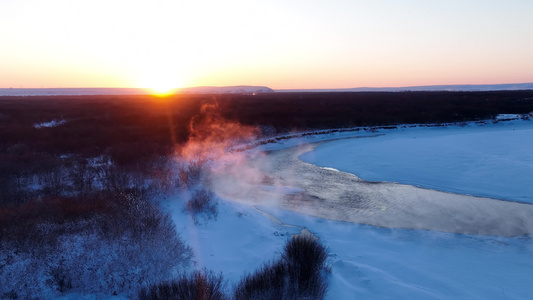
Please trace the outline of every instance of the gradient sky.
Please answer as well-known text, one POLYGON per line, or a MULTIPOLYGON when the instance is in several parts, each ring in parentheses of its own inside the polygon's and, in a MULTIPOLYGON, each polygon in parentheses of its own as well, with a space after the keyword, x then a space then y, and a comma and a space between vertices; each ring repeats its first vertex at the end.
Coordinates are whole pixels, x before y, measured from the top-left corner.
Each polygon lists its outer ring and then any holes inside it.
POLYGON ((527 0, 291 0, 172 0, 83 0, 0 0, 0 88, 111 87, 139 87, 156 88, 209 85, 265 85, 275 89, 292 88, 333 88, 403 86, 444 84, 488 84, 533 82, 533 0, 527 0))

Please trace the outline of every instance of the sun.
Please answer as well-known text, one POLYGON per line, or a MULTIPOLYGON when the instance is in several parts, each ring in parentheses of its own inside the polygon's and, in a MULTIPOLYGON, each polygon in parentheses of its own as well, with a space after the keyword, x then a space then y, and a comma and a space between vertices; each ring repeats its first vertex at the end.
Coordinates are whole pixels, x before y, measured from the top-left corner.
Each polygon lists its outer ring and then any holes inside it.
POLYGON ((168 96, 176 93, 178 89, 185 86, 185 82, 181 77, 176 74, 172 74, 168 72, 154 72, 149 76, 147 76, 141 80, 138 86, 143 88, 147 90, 150 94, 158 96, 168 96))
POLYGON ((148 87, 148 88, 151 93, 152 94, 158 96, 167 96, 175 93, 178 88, 179 87, 176 87, 168 85, 159 85, 161 86, 156 86, 148 87))
POLYGON ((151 95, 152 94, 158 96, 167 96, 176 93, 177 89, 183 87, 182 83, 176 80, 173 80, 165 78, 160 78, 158 79, 154 79, 153 82, 145 84, 144 87, 149 90, 151 95))

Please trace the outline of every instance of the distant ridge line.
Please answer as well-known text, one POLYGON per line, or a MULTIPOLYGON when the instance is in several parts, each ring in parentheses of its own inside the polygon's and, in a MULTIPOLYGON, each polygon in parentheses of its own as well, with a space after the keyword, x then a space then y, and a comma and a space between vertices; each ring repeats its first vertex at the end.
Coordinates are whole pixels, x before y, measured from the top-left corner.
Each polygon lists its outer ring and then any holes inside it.
MULTIPOLYGON (((91 95, 146 95, 155 94, 152 90, 145 88, 0 88, 0 96, 68 96, 91 95)), ((265 86, 250 86, 241 85, 237 86, 227 86, 219 87, 209 86, 197 87, 179 88, 172 90, 171 94, 244 94, 267 93, 272 93, 275 91, 265 86)))
MULTIPOLYGON (((250 94, 280 92, 290 93, 291 92, 393 92, 416 91, 503 91, 526 90, 533 90, 533 83, 516 83, 512 84, 488 84, 474 85, 470 84, 456 85, 439 85, 396 87, 365 87, 351 88, 329 89, 272 89, 265 86, 249 86, 245 85, 231 86, 209 86, 191 87, 175 89, 173 93, 178 94, 250 94)), ((150 89, 140 88, 0 88, 0 96, 68 96, 91 95, 148 95, 153 94, 150 89)))
POLYGON ((69 96, 92 95, 145 95, 150 94, 147 89, 137 88, 0 88, 0 96, 69 96))
POLYGON ((512 84, 483 84, 475 85, 471 84, 453 85, 438 85, 418 86, 396 87, 365 87, 351 88, 329 89, 276 89, 275 92, 365 92, 378 91, 391 92, 414 91, 500 91, 523 90, 529 90, 533 89, 533 83, 516 83, 512 84))

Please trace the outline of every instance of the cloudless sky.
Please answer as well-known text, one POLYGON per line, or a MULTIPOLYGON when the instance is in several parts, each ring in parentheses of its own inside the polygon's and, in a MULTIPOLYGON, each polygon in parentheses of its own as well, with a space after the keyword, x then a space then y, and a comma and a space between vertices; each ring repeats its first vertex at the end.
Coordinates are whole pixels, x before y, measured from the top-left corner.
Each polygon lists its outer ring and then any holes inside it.
POLYGON ((332 88, 402 86, 443 84, 487 84, 533 82, 533 0, 525 0, 233 0, 0 0, 0 88, 37 87, 159 87, 247 85, 264 85, 274 88, 332 88))

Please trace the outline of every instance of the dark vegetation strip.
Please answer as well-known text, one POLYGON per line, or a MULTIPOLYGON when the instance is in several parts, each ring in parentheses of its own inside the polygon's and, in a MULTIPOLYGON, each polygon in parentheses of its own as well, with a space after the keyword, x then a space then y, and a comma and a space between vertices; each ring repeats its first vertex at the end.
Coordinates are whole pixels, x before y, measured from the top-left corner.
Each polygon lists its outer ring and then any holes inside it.
POLYGON ((174 145, 186 142, 189 136, 189 126, 193 117, 199 116, 203 104, 216 104, 221 117, 248 125, 260 127, 263 134, 269 135, 282 134, 295 130, 303 130, 400 124, 472 121, 491 118, 501 113, 528 113, 533 111, 533 91, 520 91, 468 92, 369 92, 347 93, 274 93, 254 95, 179 95, 163 98, 148 96, 66 96, 0 97, 0 154, 4 156, 1 161, 10 159, 4 155, 36 153, 55 155, 74 153, 90 156, 109 154, 115 163, 128 164, 146 157, 172 153, 174 145), (56 127, 36 129, 33 125, 52 120, 66 120, 64 124, 56 127))

